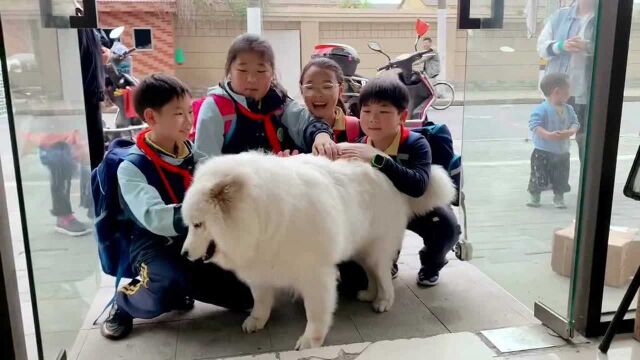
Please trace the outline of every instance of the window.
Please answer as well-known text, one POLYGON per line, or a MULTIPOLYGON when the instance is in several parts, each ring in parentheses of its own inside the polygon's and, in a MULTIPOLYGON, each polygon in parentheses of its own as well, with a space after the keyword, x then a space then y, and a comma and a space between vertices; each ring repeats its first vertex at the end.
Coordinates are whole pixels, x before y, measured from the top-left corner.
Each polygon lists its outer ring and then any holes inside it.
POLYGON ((152 50, 153 48, 152 37, 152 33, 151 29, 147 28, 137 28, 133 29, 134 35, 134 45, 137 50, 152 50))

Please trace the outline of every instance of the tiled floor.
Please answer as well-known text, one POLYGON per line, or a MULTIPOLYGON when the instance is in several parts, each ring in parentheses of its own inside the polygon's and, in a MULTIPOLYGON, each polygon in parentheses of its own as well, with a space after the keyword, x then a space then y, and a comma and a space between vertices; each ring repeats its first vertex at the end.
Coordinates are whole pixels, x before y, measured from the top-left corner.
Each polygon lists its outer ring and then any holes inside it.
MULTIPOLYGON (((527 309, 470 264, 452 259, 442 274, 442 281, 438 286, 428 289, 422 289, 415 286, 415 277, 418 265, 417 250, 420 246, 415 235, 408 233, 405 249, 400 261, 401 275, 395 282, 396 301, 391 311, 383 314, 374 313, 369 304, 343 299, 339 303, 334 322, 325 344, 330 345, 370 342, 392 339, 423 338, 460 331, 477 331, 494 328, 538 323, 527 309)), ((132 335, 124 341, 115 342, 106 340, 100 336, 99 330, 86 321, 83 327, 84 343, 78 342, 70 357, 82 359, 207 359, 288 350, 292 349, 298 337, 304 331, 305 321, 304 310, 300 301, 292 301, 288 296, 282 296, 265 331, 246 336, 239 328, 246 314, 231 313, 199 302, 193 311, 185 314, 169 314, 152 321, 145 321, 135 326, 132 335)), ((105 302, 112 294, 111 284, 108 280, 96 299, 86 319, 93 321, 105 302)))
POLYGON ((333 346, 299 352, 291 351, 267 354, 229 358, 224 360, 358 360, 378 360, 401 359, 405 360, 432 359, 461 360, 486 360, 490 359, 513 360, 584 360, 597 359, 620 360, 633 360, 640 359, 640 343, 627 336, 619 336, 614 342, 606 355, 599 352, 597 348, 597 341, 578 345, 570 344, 565 344, 546 349, 506 353, 502 353, 494 349, 476 334, 465 332, 459 333, 445 334, 423 339, 407 339, 377 342, 373 343, 359 343, 342 346, 333 346))

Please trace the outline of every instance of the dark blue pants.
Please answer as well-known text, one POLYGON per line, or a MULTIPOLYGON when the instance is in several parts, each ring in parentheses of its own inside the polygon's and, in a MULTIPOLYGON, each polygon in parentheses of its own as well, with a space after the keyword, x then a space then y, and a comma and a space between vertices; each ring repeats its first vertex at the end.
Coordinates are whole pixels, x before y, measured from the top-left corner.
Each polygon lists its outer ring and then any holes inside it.
MULTIPOLYGON (((451 207, 447 206, 434 209, 433 211, 423 216, 415 218, 408 224, 407 229, 417 233, 423 240, 424 246, 419 252, 419 254, 422 270, 428 277, 439 274, 440 270, 447 264, 446 254, 450 252, 458 241, 461 233, 461 229, 456 217, 451 207)), ((339 289, 341 293, 347 296, 355 295, 358 290, 362 290, 367 288, 367 279, 366 274, 360 265, 352 261, 349 261, 338 265, 341 278, 339 289)))
POLYGON ((440 207, 425 215, 414 219, 408 224, 408 230, 412 231, 419 235, 423 240, 424 247, 419 251, 419 255, 423 272, 427 275, 433 276, 438 274, 441 269, 447 264, 446 256, 453 248, 458 241, 461 233, 461 229, 456 217, 451 207, 440 207))
POLYGON ((90 191, 90 169, 84 165, 80 165, 73 159, 71 146, 65 142, 60 142, 44 147, 40 147, 39 155, 41 162, 50 170, 50 186, 52 202, 52 207, 51 212, 53 216, 61 217, 73 214, 70 198, 71 181, 79 167, 80 171, 81 201, 80 206, 89 209, 93 207, 90 191))
POLYGON ((174 245, 140 251, 133 261, 139 274, 139 278, 122 287, 116 294, 116 302, 118 306, 126 311, 135 318, 149 319, 179 308, 184 302, 185 297, 189 296, 196 300, 235 310, 248 310, 254 305, 250 289, 232 273, 210 263, 192 262, 181 256, 179 247, 174 245))

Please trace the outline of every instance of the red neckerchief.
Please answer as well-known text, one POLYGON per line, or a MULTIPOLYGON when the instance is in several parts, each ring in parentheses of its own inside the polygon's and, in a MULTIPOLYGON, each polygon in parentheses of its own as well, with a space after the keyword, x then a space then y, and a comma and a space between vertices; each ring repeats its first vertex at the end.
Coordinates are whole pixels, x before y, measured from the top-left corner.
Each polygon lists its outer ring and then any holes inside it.
MULTIPOLYGON (((410 130, 404 127, 404 125, 401 125, 400 131, 401 133, 399 144, 400 145, 405 143, 408 138, 410 134, 410 130)), ((364 141, 365 144, 368 143, 368 136, 365 136, 363 141, 364 141)))
POLYGON ((152 149, 146 141, 146 135, 151 131, 150 127, 141 131, 136 138, 136 144, 140 149, 151 161, 157 170, 162 181, 170 197, 174 204, 178 204, 179 202, 172 188, 165 175, 163 170, 179 175, 183 178, 183 182, 185 190, 189 187, 192 181, 192 174, 187 170, 178 166, 169 163, 163 160, 157 152, 152 149))
POLYGON ((274 126, 272 120, 272 118, 278 110, 271 112, 267 114, 258 114, 251 111, 242 105, 236 102, 236 106, 240 113, 250 120, 262 122, 264 124, 265 132, 273 153, 277 153, 281 151, 281 145, 279 140, 274 126))

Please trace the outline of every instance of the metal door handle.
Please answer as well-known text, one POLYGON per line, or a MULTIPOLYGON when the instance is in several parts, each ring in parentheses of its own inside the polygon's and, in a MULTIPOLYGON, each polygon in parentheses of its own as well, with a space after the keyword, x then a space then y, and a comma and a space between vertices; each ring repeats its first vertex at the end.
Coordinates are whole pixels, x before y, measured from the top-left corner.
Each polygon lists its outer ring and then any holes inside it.
POLYGON ((471 0, 459 0, 458 5, 458 29, 500 29, 503 27, 504 13, 504 0, 492 0, 491 5, 491 18, 471 18, 470 14, 471 10, 471 0))
POLYGON ((60 29, 71 28, 79 29, 84 28, 98 28, 96 0, 82 0, 83 11, 82 15, 72 15, 68 16, 56 15, 53 14, 53 0, 40 0, 40 13, 43 28, 62 28, 60 29))

